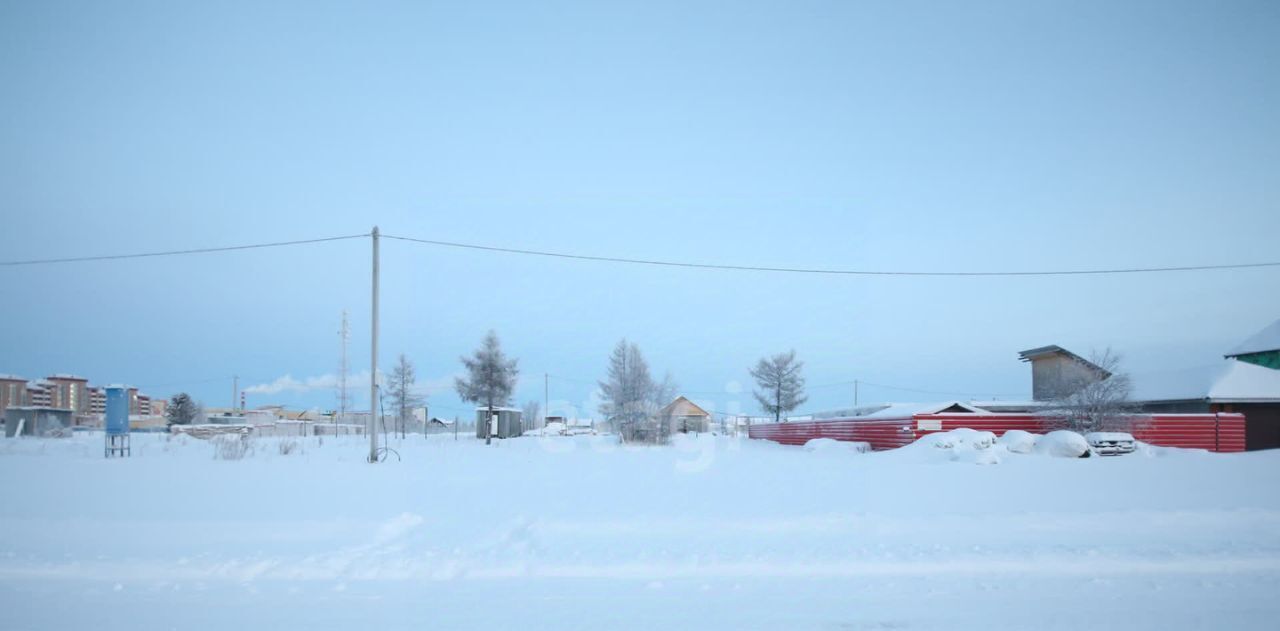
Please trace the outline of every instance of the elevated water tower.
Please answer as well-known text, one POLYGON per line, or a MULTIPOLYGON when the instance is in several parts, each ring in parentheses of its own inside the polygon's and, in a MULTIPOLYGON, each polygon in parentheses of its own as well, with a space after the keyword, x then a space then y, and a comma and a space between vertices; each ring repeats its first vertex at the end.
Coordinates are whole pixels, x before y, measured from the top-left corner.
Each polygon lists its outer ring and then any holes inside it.
POLYGON ((129 412, 129 403, 128 388, 120 385, 106 386, 105 442, 105 457, 130 457, 129 412))

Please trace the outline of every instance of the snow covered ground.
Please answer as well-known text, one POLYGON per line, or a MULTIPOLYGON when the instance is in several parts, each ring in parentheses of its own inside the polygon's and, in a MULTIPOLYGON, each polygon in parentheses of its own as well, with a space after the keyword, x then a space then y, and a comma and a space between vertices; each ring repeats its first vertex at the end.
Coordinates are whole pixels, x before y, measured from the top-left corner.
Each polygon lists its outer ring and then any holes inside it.
POLYGON ((1071 459, 1011 452, 1002 442, 973 453, 921 444, 893 452, 859 453, 854 449, 788 447, 760 441, 705 437, 662 448, 620 448, 608 437, 518 438, 486 448, 481 441, 443 435, 392 442, 403 459, 374 466, 364 463, 367 443, 357 437, 301 440, 292 454, 281 454, 280 439, 258 439, 243 461, 216 460, 211 443, 187 437, 136 434, 132 459, 104 461, 99 434, 65 439, 0 440, 0 629, 514 628, 925 629, 956 628, 1273 628, 1280 615, 1280 452, 1221 455, 1154 448, 1116 458, 1071 459))

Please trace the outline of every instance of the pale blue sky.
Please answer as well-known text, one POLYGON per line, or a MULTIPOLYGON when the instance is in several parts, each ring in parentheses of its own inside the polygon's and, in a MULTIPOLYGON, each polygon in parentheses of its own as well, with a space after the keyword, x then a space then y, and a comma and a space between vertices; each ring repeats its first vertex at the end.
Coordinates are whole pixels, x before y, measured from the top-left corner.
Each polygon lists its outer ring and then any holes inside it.
MULTIPOLYGON (((1019 2, 461 3, 18 3, 0 3, 0 260, 200 247, 383 231, 408 236, 605 255, 746 264, 913 270, 1055 269, 1248 262, 1280 259, 1280 6, 1273 2, 1019 2)), ((417 361, 422 379, 444 382, 487 329, 495 328, 526 372, 517 399, 541 398, 543 371, 586 382, 601 376, 610 347, 623 335, 638 342, 657 371, 668 370, 695 398, 725 411, 752 410, 747 396, 724 392, 758 356, 795 347, 813 385, 857 379, 928 390, 1014 395, 1029 391, 1029 374, 1015 351, 1052 342, 1080 351, 1110 345, 1127 355, 1131 370, 1202 364, 1280 316, 1280 272, 1273 269, 1142 276, 997 279, 811 277, 634 267, 518 257, 384 243, 383 367, 401 350, 417 361)), ((73 371, 99 382, 132 382, 162 396, 184 388, 213 406, 227 404, 232 373, 249 384, 335 372, 339 313, 351 311, 353 369, 368 369, 368 244, 350 241, 306 247, 164 259, 0 269, 5 293, 0 370, 34 377, 73 371)), ((333 406, 332 390, 250 397, 251 403, 333 406)), ((814 388, 809 410, 849 405, 851 387, 814 388)), ((590 384, 553 379, 551 398, 582 404, 590 384)), ((941 398, 866 386, 863 401, 941 398)), ((431 397, 446 416, 461 406, 446 390, 431 397)))

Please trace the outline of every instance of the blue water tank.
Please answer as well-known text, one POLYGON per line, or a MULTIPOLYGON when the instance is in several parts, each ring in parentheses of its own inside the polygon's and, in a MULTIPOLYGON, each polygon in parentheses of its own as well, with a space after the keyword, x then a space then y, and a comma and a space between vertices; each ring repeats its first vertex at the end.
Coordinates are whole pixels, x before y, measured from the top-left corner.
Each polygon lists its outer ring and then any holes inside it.
POLYGON ((129 433, 129 409, 128 390, 122 386, 106 386, 106 414, 105 427, 108 435, 117 435, 129 433))

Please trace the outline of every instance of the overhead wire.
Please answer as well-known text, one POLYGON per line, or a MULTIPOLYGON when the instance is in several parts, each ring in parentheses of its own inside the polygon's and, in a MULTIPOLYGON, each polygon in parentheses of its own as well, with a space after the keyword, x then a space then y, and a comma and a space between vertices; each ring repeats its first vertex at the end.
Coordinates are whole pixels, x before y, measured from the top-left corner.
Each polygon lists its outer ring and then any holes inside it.
POLYGON ((1280 261, 1268 262, 1175 266, 1160 267, 1156 266, 1083 270, 983 271, 915 271, 788 267, 710 263, 591 255, 457 242, 383 234, 384 238, 427 245, 492 252, 587 261, 670 267, 719 270, 826 275, 945 277, 996 277, 1097 275, 1195 271, 1276 267, 1280 267, 1280 261))

